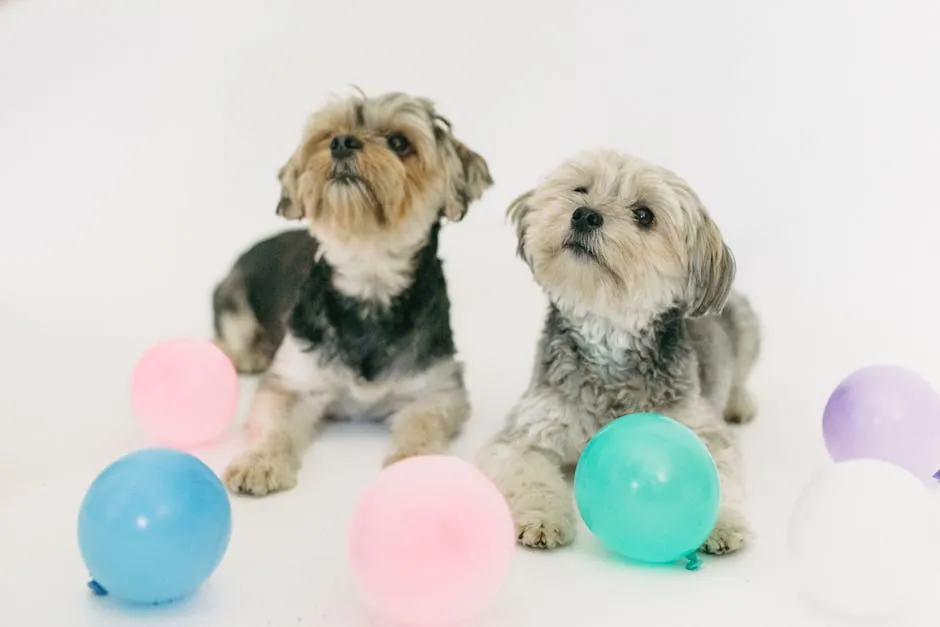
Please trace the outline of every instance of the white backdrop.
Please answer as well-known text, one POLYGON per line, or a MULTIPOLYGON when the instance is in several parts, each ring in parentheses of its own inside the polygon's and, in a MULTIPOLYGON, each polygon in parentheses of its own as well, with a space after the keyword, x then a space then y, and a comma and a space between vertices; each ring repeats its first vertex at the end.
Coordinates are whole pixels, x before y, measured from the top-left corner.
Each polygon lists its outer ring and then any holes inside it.
MULTIPOLYGON (((335 92, 402 90, 430 96, 454 123, 457 135, 487 158, 496 183, 463 223, 447 228, 442 244, 454 305, 454 323, 476 408, 472 426, 455 451, 470 456, 493 430, 526 382, 544 303, 522 263, 515 260, 513 236, 502 215, 509 201, 573 151, 602 145, 633 152, 673 168, 695 185, 714 215, 739 260, 738 287, 750 294, 765 323, 767 344, 753 383, 763 410, 757 422, 743 430, 759 544, 739 558, 717 562, 697 587, 593 563, 573 549, 556 557, 524 555, 500 615, 487 624, 561 624, 590 606, 598 624, 679 624, 712 611, 769 624, 833 624, 778 590, 785 579, 779 561, 787 513, 804 480, 825 460, 820 432, 820 411, 835 382, 856 367, 879 361, 906 363, 940 385, 936 277, 940 248, 936 179, 940 161, 940 42, 935 35, 940 6, 933 1, 743 0, 519 1, 430 2, 425 0, 319 2, 222 0, 0 0, 0 224, 0 470, 21 499, 0 504, 0 544, 23 532, 59 538, 49 546, 15 549, 0 596, 15 611, 56 624, 123 624, 126 615, 105 612, 85 599, 73 539, 74 506, 97 469, 136 441, 127 405, 127 382, 133 362, 149 344, 172 335, 209 333, 209 291, 239 251, 263 235, 285 226, 274 217, 277 169, 292 149, 307 113, 335 92), (28 569, 59 572, 69 600, 57 605, 10 591, 28 569), (49 507, 62 517, 43 528, 25 515, 49 507), (532 603, 550 588, 552 601, 532 603)), ((313 539, 296 517, 300 507, 342 511, 373 474, 384 450, 381 435, 330 434, 310 452, 298 491, 274 500, 235 504, 243 522, 223 569, 213 581, 214 605, 181 611, 187 624, 292 624, 354 624, 312 607, 331 602, 320 584, 345 568, 340 552, 296 576, 278 562, 278 577, 309 580, 293 595, 229 598, 245 584, 245 560, 259 579, 271 569, 250 521, 293 528, 313 539)), ((220 470, 230 450, 212 449, 204 454, 220 470)), ((342 534, 343 513, 326 525, 342 534)))

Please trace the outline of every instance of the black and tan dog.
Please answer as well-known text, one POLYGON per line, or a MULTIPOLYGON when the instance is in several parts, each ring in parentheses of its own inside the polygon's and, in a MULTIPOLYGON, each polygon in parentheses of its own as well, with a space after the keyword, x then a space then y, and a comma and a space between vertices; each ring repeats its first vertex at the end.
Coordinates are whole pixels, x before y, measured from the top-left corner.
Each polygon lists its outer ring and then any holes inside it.
POLYGON ((216 341, 243 373, 264 373, 247 419, 252 446, 233 461, 224 473, 225 484, 234 492, 262 495, 295 486, 301 458, 316 424, 328 417, 390 419, 393 447, 385 463, 415 455, 441 452, 460 430, 470 410, 450 325, 450 304, 437 247, 442 220, 458 221, 492 183, 486 161, 455 138, 450 125, 428 100, 395 92, 376 97, 354 96, 330 104, 312 115, 296 151, 279 173, 283 193, 276 211, 285 218, 306 221, 308 229, 289 231, 259 243, 242 255, 214 293, 216 341))

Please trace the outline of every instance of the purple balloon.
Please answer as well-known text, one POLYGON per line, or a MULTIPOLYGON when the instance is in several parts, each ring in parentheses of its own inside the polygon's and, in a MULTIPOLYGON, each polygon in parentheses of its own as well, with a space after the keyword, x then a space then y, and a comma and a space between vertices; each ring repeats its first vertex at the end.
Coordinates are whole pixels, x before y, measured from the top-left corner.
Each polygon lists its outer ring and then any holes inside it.
POLYGON ((911 370, 891 365, 875 365, 858 370, 843 380, 831 394, 824 411, 823 428, 826 445, 830 455, 836 461, 863 458, 874 458, 893 463, 906 469, 925 480, 940 478, 940 397, 927 381, 911 370))

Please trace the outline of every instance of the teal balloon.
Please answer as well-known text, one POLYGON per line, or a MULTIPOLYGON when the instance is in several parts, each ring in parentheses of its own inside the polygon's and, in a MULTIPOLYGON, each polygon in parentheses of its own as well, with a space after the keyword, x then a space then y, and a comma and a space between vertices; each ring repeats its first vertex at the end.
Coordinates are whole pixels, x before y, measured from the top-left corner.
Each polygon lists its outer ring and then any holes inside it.
POLYGON ((705 445, 691 430, 672 419, 653 413, 638 413, 621 417, 602 428, 588 443, 577 465, 574 478, 575 497, 580 514, 586 525, 609 550, 631 561, 649 564, 670 564, 687 557, 691 568, 698 563, 696 552, 708 538, 717 521, 720 497, 719 477, 716 465, 705 445))

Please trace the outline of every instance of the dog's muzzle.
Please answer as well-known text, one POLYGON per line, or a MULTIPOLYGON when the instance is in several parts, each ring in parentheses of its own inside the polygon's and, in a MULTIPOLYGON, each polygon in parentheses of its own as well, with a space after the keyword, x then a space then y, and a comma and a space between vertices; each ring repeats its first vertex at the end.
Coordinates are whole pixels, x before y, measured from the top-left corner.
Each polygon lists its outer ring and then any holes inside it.
POLYGON ((597 254, 595 251, 596 240, 592 235, 577 231, 572 228, 566 235, 562 242, 562 248, 580 257, 586 257, 597 260, 597 254))
POLYGON ((330 171, 330 179, 341 182, 348 182, 358 178, 359 176, 356 166, 355 161, 351 159, 345 159, 340 161, 335 161, 330 171))

